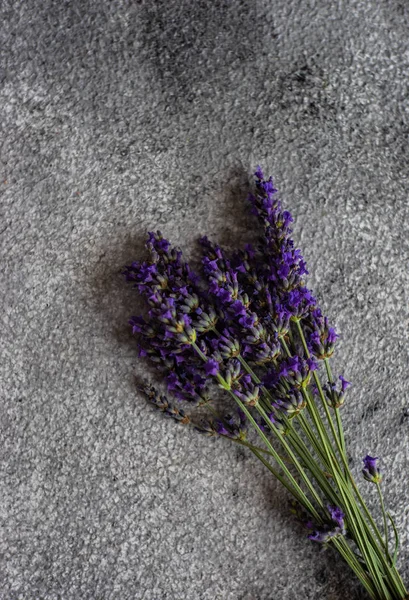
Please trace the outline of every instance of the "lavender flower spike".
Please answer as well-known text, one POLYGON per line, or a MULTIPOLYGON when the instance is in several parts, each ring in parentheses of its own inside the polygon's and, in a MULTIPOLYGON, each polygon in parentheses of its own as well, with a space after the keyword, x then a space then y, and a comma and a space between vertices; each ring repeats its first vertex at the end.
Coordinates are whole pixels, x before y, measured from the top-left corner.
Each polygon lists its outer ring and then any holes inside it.
POLYGON ((340 408, 350 383, 342 376, 334 377, 329 362, 336 348, 337 334, 306 284, 307 266, 292 237, 293 217, 282 206, 272 181, 257 167, 254 193, 249 198, 256 223, 260 226, 260 236, 254 247, 247 244, 231 253, 205 237, 201 239, 202 256, 200 276, 193 272, 179 248, 173 248, 160 232, 150 233, 146 245, 149 255, 145 261, 136 261, 126 268, 124 275, 146 300, 145 314, 131 318, 132 331, 138 336, 140 358, 145 356, 160 373, 171 397, 171 402, 149 385, 141 388, 155 408, 177 423, 189 426, 204 436, 240 445, 252 452, 281 483, 296 502, 310 539, 339 553, 362 583, 371 600, 409 600, 408 593, 396 567, 398 539, 393 521, 396 548, 392 558, 388 536, 391 529, 379 484, 382 479, 376 457, 365 456, 363 477, 377 486, 384 522, 384 535, 380 532, 363 499, 356 491, 356 485, 349 466, 340 408))

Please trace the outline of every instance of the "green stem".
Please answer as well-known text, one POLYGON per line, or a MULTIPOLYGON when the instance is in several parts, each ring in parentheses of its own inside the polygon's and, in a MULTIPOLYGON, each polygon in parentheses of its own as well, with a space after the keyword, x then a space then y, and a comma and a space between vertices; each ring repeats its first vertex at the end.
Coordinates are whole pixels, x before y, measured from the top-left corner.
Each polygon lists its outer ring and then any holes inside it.
POLYGON ((357 576, 366 589, 368 593, 373 600, 377 600, 377 596, 372 586, 372 583, 364 571, 361 564, 359 562, 344 539, 339 539, 335 537, 330 541, 334 546, 357 576))
POLYGON ((288 356, 289 357, 293 356, 292 355, 289 349, 284 337, 281 337, 281 343, 286 352, 288 356))
MULTIPOLYGON (((241 401, 239 397, 234 394, 230 387, 221 375, 217 373, 216 378, 223 389, 225 389, 238 405, 253 426, 260 437, 270 451, 276 462, 279 465, 289 481, 299 496, 301 503, 319 524, 322 524, 323 520, 315 508, 305 494, 281 458, 272 445, 270 441, 257 423, 245 404, 241 401)), ((204 362, 208 360, 195 342, 191 345, 204 362)))
POLYGON ((289 434, 289 435, 295 450, 305 463, 306 466, 317 482, 321 490, 329 501, 330 501, 335 505, 339 505, 339 498, 320 468, 316 463, 305 445, 300 438, 297 438, 294 434, 294 429, 289 434))
POLYGON ((304 433, 311 444, 312 445, 327 471, 331 469, 331 467, 328 463, 324 452, 317 440, 315 436, 305 415, 301 412, 297 415, 297 419, 304 433))
MULTIPOLYGON (((351 482, 353 487, 357 492, 357 487, 352 477, 347 460, 346 455, 341 444, 341 440, 337 435, 332 420, 318 375, 315 371, 313 375, 318 389, 321 400, 340 456, 343 463, 345 473, 351 482)), ((391 572, 390 567, 385 559, 385 557, 378 547, 368 526, 359 513, 359 515, 363 522, 367 534, 372 545, 385 568, 387 574, 389 571, 394 586, 398 588, 402 593, 405 589, 403 583, 396 569, 391 572)), ((307 357, 310 357, 310 355, 302 328, 298 320, 297 322, 297 328, 305 352, 307 357)), ((358 499, 363 506, 364 502, 360 494, 359 493, 358 499)), ((369 513, 365 505, 364 511, 368 515, 369 513)), ((370 520, 371 524, 374 523, 372 517, 370 520)), ((382 545, 384 546, 384 543, 381 536, 382 545)))
MULTIPOLYGON (((279 472, 275 470, 272 466, 264 457, 261 453, 265 453, 272 455, 269 451, 258 447, 241 440, 236 439, 221 435, 223 437, 241 445, 249 448, 266 467, 282 484, 288 491, 300 504, 304 505, 304 500, 279 472)), ((357 576, 367 590, 372 598, 376 598, 369 580, 358 561, 356 559, 352 551, 346 543, 342 544, 341 540, 334 540, 334 545, 341 555, 357 576)), ((331 494, 332 487, 325 482, 325 477, 321 477, 320 487, 327 487, 326 492, 328 496, 332 496, 332 501, 336 503, 335 491, 331 494)), ((306 460, 308 468, 317 476, 316 470, 312 469, 308 459, 308 450, 299 446, 298 451, 306 460)), ((294 440, 295 444, 298 444, 297 440, 294 440)))
MULTIPOLYGON (((355 494, 369 521, 379 541, 386 551, 385 542, 364 500, 351 474, 351 479, 355 494)), ((403 598, 407 594, 407 590, 399 573, 395 566, 393 564, 392 571, 392 577, 394 577, 402 595, 398 598, 403 598)), ((378 552, 383 563, 389 568, 382 553, 378 552)), ((368 535, 371 535, 371 533, 367 525, 368 535)), ((378 550, 378 547, 374 541, 375 546, 378 550)))
MULTIPOLYGON (((327 446, 327 450, 331 450, 331 453, 335 455, 325 427, 321 427, 322 420, 313 400, 309 401, 308 391, 304 390, 303 393, 307 403, 307 410, 312 420, 317 433, 321 440, 322 446, 321 451, 323 455, 328 453, 324 450, 324 446, 327 446)), ((292 354, 284 338, 281 338, 281 343, 288 357, 292 357, 292 354)), ((329 463, 328 466, 330 468, 329 463)))
MULTIPOLYGON (((378 530, 360 493, 350 471, 345 452, 341 446, 341 440, 334 436, 341 459, 343 463, 345 474, 348 478, 366 515, 374 530, 376 535, 384 548, 390 561, 390 558, 384 541, 378 530)), ((376 542, 370 529, 358 510, 359 517, 362 521, 369 540, 378 558, 382 563, 386 573, 389 573, 394 587, 400 590, 401 593, 406 592, 405 587, 399 574, 395 568, 390 566, 386 560, 384 554, 380 550, 376 542)), ((314 373, 315 380, 319 391, 322 402, 327 413, 329 413, 321 385, 317 374, 314 373)), ((309 351, 306 347, 305 340, 301 327, 299 325, 300 336, 304 340, 303 344, 306 351, 309 351)))
MULTIPOLYGON (((379 592, 384 593, 386 598, 388 597, 388 592, 377 568, 372 548, 369 543, 365 543, 366 534, 361 521, 360 514, 357 514, 355 501, 349 502, 347 489, 344 489, 344 479, 340 479, 337 471, 338 465, 326 432, 317 409, 314 402, 310 400, 308 393, 305 390, 305 395, 310 411, 309 411, 321 440, 322 445, 326 455, 327 462, 331 467, 332 474, 342 496, 344 505, 349 518, 351 529, 369 569, 373 580, 379 592)), ((349 474, 349 468, 329 412, 326 400, 319 380, 315 372, 314 377, 334 440, 341 458, 349 474)), ((308 359, 310 355, 300 323, 296 322, 299 335, 308 359)), ((286 353, 291 354, 285 343, 286 353)))
MULTIPOLYGON (((329 426, 337 448, 341 456, 341 458, 346 460, 341 446, 340 439, 337 434, 331 415, 329 411, 328 405, 317 373, 314 370, 313 377, 319 392, 320 397, 329 426)), ((297 319, 296 325, 304 350, 306 357, 310 359, 310 354, 300 322, 297 319)))
MULTIPOLYGON (((322 524, 322 518, 308 499, 280 457, 271 444, 267 437, 261 429, 248 409, 236 395, 230 390, 228 390, 230 394, 255 428, 258 434, 263 440, 266 445, 270 450, 276 461, 280 466, 291 483, 292 485, 303 500, 303 505, 317 521, 318 523, 322 524)), ((221 376, 218 377, 222 380, 221 376)))
MULTIPOLYGON (((250 375, 255 383, 261 383, 261 381, 241 355, 237 357, 244 368, 250 375)), ((312 434, 310 440, 313 445, 320 456, 324 456, 324 454, 317 443, 316 443, 313 435, 312 434)), ((263 385, 261 388, 263 392, 268 398, 270 401, 274 401, 271 395, 267 389, 263 385)), ((286 423, 291 427, 291 420, 286 419, 286 423)), ((298 432, 292 427, 294 434, 298 436, 298 432)), ((291 355, 287 347, 287 351, 291 357, 291 355)), ((271 428, 270 420, 268 424, 271 428)), ((309 451, 306 449, 307 453, 309 451)))
POLYGON ((324 509, 324 505, 321 499, 318 495, 315 489, 298 460, 285 438, 282 434, 278 433, 275 427, 264 410, 260 405, 256 405, 256 409, 262 417, 266 424, 285 449, 287 453, 298 472, 303 481, 318 505, 322 509, 324 509))
POLYGON ((349 490, 347 487, 344 489, 343 481, 339 477, 337 469, 333 469, 334 476, 337 483, 338 488, 340 492, 351 532, 356 542, 363 557, 379 596, 379 600, 389 600, 391 597, 384 583, 382 575, 377 567, 376 559, 373 554, 372 546, 365 539, 365 534, 362 529, 362 524, 357 514, 355 501, 349 494, 349 490))
POLYGON ((241 440, 237 438, 233 438, 229 436, 221 434, 218 434, 219 436, 227 439, 233 442, 243 446, 246 447, 252 451, 255 451, 266 454, 273 457, 273 454, 268 450, 255 445, 248 442, 244 440, 241 440))
MULTIPOLYGON (((290 428, 290 438, 295 450, 305 463, 308 469, 316 480, 319 486, 328 499, 332 501, 335 505, 339 505, 339 499, 335 491, 329 483, 316 463, 308 449, 305 445, 292 425, 291 421, 288 421, 290 428)), ((286 449, 292 460, 295 461, 294 456, 287 445, 286 449)), ((271 424, 265 419, 266 415, 262 415, 267 423, 271 429, 271 424)), ((244 367, 246 367, 246 362, 242 359, 241 361, 244 367)), ((319 446, 315 446, 318 452, 321 452, 319 446)), ((253 375, 249 367, 246 371, 253 375)), ((311 493, 315 493, 315 498, 317 499, 315 490, 311 493)), ((310 490, 312 489, 308 486, 310 490)))
MULTIPOLYGON (((291 434, 292 442, 299 456, 301 456, 323 492, 335 505, 339 505, 340 503, 336 493, 316 464, 308 449, 299 437, 296 431, 292 426, 291 421, 289 421, 291 428, 291 434)), ((336 546, 340 553, 358 577, 365 587, 372 598, 377 598, 371 586, 371 581, 367 576, 351 550, 343 539, 343 544, 339 541, 336 546)), ((383 593, 382 600, 390 598, 389 593, 381 578, 377 578, 378 573, 377 571, 374 557, 366 555, 366 562, 371 565, 372 579, 379 590, 383 588, 382 593, 383 593)), ((361 541, 359 529, 356 529, 356 536, 360 542, 359 546, 365 556, 364 542, 361 541)), ((346 503, 347 508, 345 512, 350 512, 346 503)), ((317 451, 321 452, 318 445, 317 451)), ((349 520, 353 520, 351 516, 349 520)))
POLYGON ((383 518, 384 525, 385 545, 385 549, 387 556, 393 565, 389 552, 388 529, 387 521, 387 517, 385 509, 383 496, 380 484, 377 481, 376 485, 380 501, 383 518))
POLYGON ((275 470, 272 466, 262 455, 258 450, 254 448, 250 448, 253 453, 281 483, 288 490, 291 495, 293 495, 300 504, 303 504, 303 499, 299 495, 295 489, 286 481, 284 477, 281 476, 279 472, 275 470))

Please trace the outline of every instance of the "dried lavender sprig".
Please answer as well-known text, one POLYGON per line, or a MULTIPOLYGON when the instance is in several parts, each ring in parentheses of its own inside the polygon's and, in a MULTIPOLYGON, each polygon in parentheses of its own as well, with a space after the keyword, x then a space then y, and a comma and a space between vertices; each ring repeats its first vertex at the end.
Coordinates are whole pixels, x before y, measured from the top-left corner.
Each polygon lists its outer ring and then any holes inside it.
POLYGON ((389 552, 388 534, 387 515, 385 508, 383 496, 380 484, 383 477, 377 463, 379 459, 376 457, 372 457, 368 455, 363 459, 364 467, 362 471, 363 475, 366 480, 375 484, 376 485, 381 507, 383 517, 384 525, 385 545, 385 549, 389 559, 393 565, 389 552))
MULTIPOLYGON (((273 255, 269 263, 271 271, 260 272, 260 276, 263 281, 264 293, 268 306, 274 306, 268 299, 272 289, 269 281, 273 281, 278 295, 275 300, 286 303, 294 321, 298 322, 302 318, 310 319, 311 334, 310 336, 311 350, 317 354, 319 359, 328 358, 332 353, 336 334, 328 328, 325 318, 321 318, 319 311, 315 309, 311 312, 314 300, 309 292, 303 286, 301 277, 305 271, 299 252, 294 250, 291 242, 288 237, 288 225, 291 221, 291 215, 283 214, 278 203, 272 202, 269 196, 272 184, 260 182, 259 187, 268 198, 262 197, 256 208, 265 213, 263 216, 267 222, 267 244, 264 250, 273 255)), ((184 377, 187 372, 198 367, 188 355, 187 348, 193 344, 196 337, 195 328, 192 328, 192 320, 190 316, 178 316, 178 311, 188 315, 198 303, 194 300, 181 302, 179 296, 174 294, 173 290, 179 290, 172 285, 183 275, 189 280, 182 295, 194 294, 195 280, 190 275, 188 268, 183 266, 177 253, 170 254, 167 241, 156 237, 152 234, 150 243, 155 253, 163 257, 165 265, 175 265, 161 273, 154 273, 155 269, 152 265, 141 266, 145 278, 152 277, 152 272, 156 276, 158 285, 168 287, 168 278, 172 292, 163 306, 159 307, 160 300, 156 288, 149 301, 153 304, 152 316, 159 319, 159 322, 164 324, 155 329, 143 328, 146 340, 159 335, 158 340, 149 351, 151 356, 166 368, 172 368, 173 361, 177 362, 175 368, 179 369, 180 360, 187 361, 187 371, 181 371, 179 375, 184 377), (178 351, 178 344, 185 345, 178 351)), ((254 328, 255 318, 249 311, 249 305, 244 289, 241 293, 237 278, 231 275, 232 290, 224 289, 219 295, 222 309, 221 318, 225 320, 223 304, 228 303, 227 311, 230 320, 239 317, 241 327, 253 327, 253 334, 246 338, 250 344, 260 344, 260 335, 265 335, 262 328, 254 328), (236 297, 232 297, 232 292, 236 297)), ((242 394, 243 401, 262 409, 262 416, 268 427, 272 426, 271 420, 260 404, 268 400, 253 394, 258 389, 246 382, 243 394, 238 389, 236 394, 242 394)), ((226 340, 220 347, 223 357, 228 358, 238 352, 229 337, 235 332, 240 336, 242 331, 234 327, 227 334, 226 340)), ((336 464, 332 464, 334 453, 327 449, 329 462, 335 470, 334 475, 347 506, 351 501, 349 489, 344 489, 344 481, 340 480, 336 464)), ((352 500, 352 516, 356 521, 356 537, 365 536, 366 531, 360 517, 357 513, 352 500)), ((206 375, 214 375, 217 370, 216 360, 206 357, 206 375)), ((376 569, 377 560, 372 548, 368 548, 369 555, 365 557, 367 566, 376 569)), ((257 357, 255 364, 264 364, 266 355, 264 349, 262 362, 260 362, 261 355, 258 348, 249 349, 249 356, 257 357)), ((385 598, 389 597, 389 592, 382 581, 373 579, 378 593, 383 594, 385 598)), ((301 453, 304 451, 296 433, 293 433, 294 438, 293 442, 301 453)), ((212 346, 212 339, 200 340, 204 351, 208 343, 212 346)), ((184 387, 184 393, 191 394, 189 380, 184 387)), ((284 343, 284 331, 276 329, 277 335, 282 337, 284 343)), ((204 333, 210 329, 205 318, 204 325, 204 333)), ((290 329, 288 335, 293 346, 294 339, 290 329)), ((339 551, 343 555, 343 545, 337 542, 339 551)), ((315 470, 315 464, 309 460, 311 470, 315 470)), ((248 257, 252 261, 251 251, 247 251, 248 257)), ((220 352, 215 345, 211 351, 220 352)), ((140 280, 140 286, 145 287, 144 282, 140 280)), ((219 259, 225 258, 221 252, 219 259)), ((327 441, 324 436, 324 448, 327 441)), ((226 263, 227 275, 229 268, 226 263)), ((271 325, 270 320, 265 323, 271 325)), ((319 394, 323 400, 323 393, 319 394)), ((322 427, 318 421, 318 428, 322 427)), ((268 320, 268 314, 264 317, 268 320)))
POLYGON ((183 424, 187 424, 191 422, 190 417, 185 414, 183 410, 173 406, 167 399, 165 395, 159 395, 156 389, 152 386, 144 385, 137 388, 145 394, 151 403, 168 417, 172 418, 174 420, 183 424))

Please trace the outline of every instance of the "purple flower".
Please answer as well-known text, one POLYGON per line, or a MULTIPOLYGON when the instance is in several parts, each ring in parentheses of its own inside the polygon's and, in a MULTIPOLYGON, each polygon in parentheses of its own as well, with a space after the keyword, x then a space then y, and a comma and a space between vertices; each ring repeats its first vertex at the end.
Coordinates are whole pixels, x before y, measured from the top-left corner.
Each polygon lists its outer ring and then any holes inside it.
POLYGON ((175 372, 172 371, 168 376, 167 379, 167 386, 169 391, 175 390, 177 389, 179 380, 178 379, 175 372))
POLYGON ((219 372, 219 364, 216 360, 212 359, 208 359, 204 366, 205 371, 207 375, 216 376, 219 372))
POLYGON ((129 320, 129 323, 132 327, 132 332, 133 334, 137 333, 141 333, 144 329, 146 324, 145 320, 141 317, 137 316, 133 317, 129 320))
MULTIPOLYGON (((267 365, 275 362, 280 353, 280 347, 279 342, 269 337, 268 337, 265 342, 254 343, 254 345, 246 345, 243 354, 253 365, 262 366, 267 366, 267 365)), ((248 337, 245 341, 249 341, 248 337)))
POLYGON ((328 505, 328 510, 330 514, 332 521, 339 527, 342 532, 344 532, 345 528, 344 519, 345 516, 342 510, 337 506, 328 505))
POLYGON ((322 544, 326 544, 330 539, 336 535, 336 531, 327 530, 321 529, 323 530, 317 530, 307 536, 309 540, 310 540, 314 542, 322 544))
POLYGON ((351 385, 348 381, 347 382, 341 374, 338 379, 342 382, 341 383, 340 389, 337 389, 337 385, 334 381, 323 386, 325 391, 328 404, 333 408, 340 408, 344 404, 345 400, 345 393, 347 389, 351 385))
POLYGON ((259 397, 260 389, 259 385, 253 385, 252 383, 248 383, 247 385, 240 390, 235 389, 235 393, 240 399, 243 403, 249 406, 255 406, 259 401, 259 397))
POLYGON ((364 465, 364 469, 362 471, 364 478, 368 481, 377 484, 382 481, 382 475, 377 465, 378 458, 367 455, 363 460, 364 465))
POLYGON ((328 327, 327 320, 325 317, 324 324, 321 328, 314 329, 310 334, 308 344, 311 352, 319 359, 330 358, 333 353, 336 340, 339 336, 338 335, 333 327, 328 327))
POLYGON ((249 329, 254 326, 255 323, 257 319, 257 315, 253 313, 245 313, 245 316, 241 317, 239 320, 240 325, 244 328, 249 329))
POLYGON ((343 512, 338 506, 328 505, 327 508, 330 515, 332 521, 336 526, 335 528, 328 525, 326 525, 321 528, 316 529, 314 532, 308 535, 308 539, 318 543, 325 544, 332 538, 336 536, 346 535, 344 519, 345 516, 343 512))
POLYGON ((230 291, 226 289, 220 289, 220 291, 218 291, 217 295, 222 304, 226 303, 230 303, 232 299, 232 296, 230 291))
POLYGON ((236 300, 230 305, 230 309, 231 311, 234 316, 245 316, 246 314, 246 309, 242 302, 238 300, 236 300))
POLYGON ((258 166, 255 172, 255 177, 259 178, 258 179, 262 180, 264 179, 264 175, 262 170, 260 166, 258 166))
POLYGON ((306 404, 304 397, 298 389, 294 388, 284 392, 282 397, 277 396, 273 404, 279 410, 283 413, 290 419, 296 416, 305 408, 306 404))
POLYGON ((218 434, 230 437, 232 437, 232 436, 231 432, 227 430, 223 423, 220 420, 217 424, 217 429, 216 429, 218 434))
POLYGON ((288 431, 288 427, 284 422, 283 420, 279 418, 273 413, 269 413, 268 415, 269 419, 274 426, 277 431, 282 435, 286 435, 287 431, 288 431))
POLYGON ((290 272, 290 265, 285 263, 283 263, 278 267, 277 272, 279 278, 285 280, 288 276, 290 272))
POLYGON ((244 412, 239 408, 237 411, 238 417, 239 417, 240 427, 241 430, 245 431, 247 427, 247 418, 244 412))
POLYGON ((290 324, 291 313, 287 310, 281 305, 277 304, 275 308, 275 317, 273 323, 273 328, 277 333, 278 337, 284 337, 288 332, 290 324))
POLYGON ((332 345, 334 345, 337 338, 339 337, 335 330, 335 328, 331 327, 328 330, 327 341, 326 339, 327 344, 334 346, 332 345))
POLYGON ((344 394, 347 388, 351 386, 351 383, 345 380, 345 378, 341 375, 340 374, 339 378, 341 382, 341 392, 344 394))
POLYGON ((306 387, 310 381, 312 371, 317 368, 315 361, 311 359, 306 360, 297 355, 287 359, 281 363, 279 374, 283 381, 291 387, 306 387))
POLYGON ((221 336, 218 344, 218 348, 223 358, 234 358, 240 354, 240 345, 237 339, 232 338, 229 336, 229 332, 225 331, 226 335, 221 336))
POLYGON ((309 290, 305 287, 301 287, 294 290, 290 291, 284 301, 287 309, 291 314, 291 318, 294 320, 299 320, 307 315, 316 305, 316 301, 309 290))

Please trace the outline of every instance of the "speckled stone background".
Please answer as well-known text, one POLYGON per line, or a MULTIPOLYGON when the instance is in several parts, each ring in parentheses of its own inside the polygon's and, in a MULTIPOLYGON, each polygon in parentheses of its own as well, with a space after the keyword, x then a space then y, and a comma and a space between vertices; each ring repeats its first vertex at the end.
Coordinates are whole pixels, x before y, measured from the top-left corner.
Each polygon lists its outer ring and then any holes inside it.
MULTIPOLYGON (((121 281, 121 266, 141 255, 146 228, 159 228, 194 256, 196 238, 205 231, 220 243, 242 243, 254 234, 243 205, 253 168, 259 163, 274 175, 283 201, 296 217, 295 238, 304 250, 311 272, 310 283, 342 335, 335 364, 354 384, 344 411, 348 442, 358 478, 361 457, 368 452, 382 456, 387 502, 402 535, 401 569, 409 582, 409 385, 408 381, 409 209, 409 84, 408 5, 405 1, 193 0, 48 0, 2 1, 1 6, 0 156, 1 160, 0 283, 2 314, 0 360, 1 413, 0 600, 243 600, 356 599, 365 597, 337 558, 306 541, 289 515, 286 496, 247 453, 176 427, 149 408, 135 389, 135 374, 144 374, 126 318, 137 310, 137 296, 121 281)), ((374 491, 363 485, 370 504, 375 505, 374 491)))

